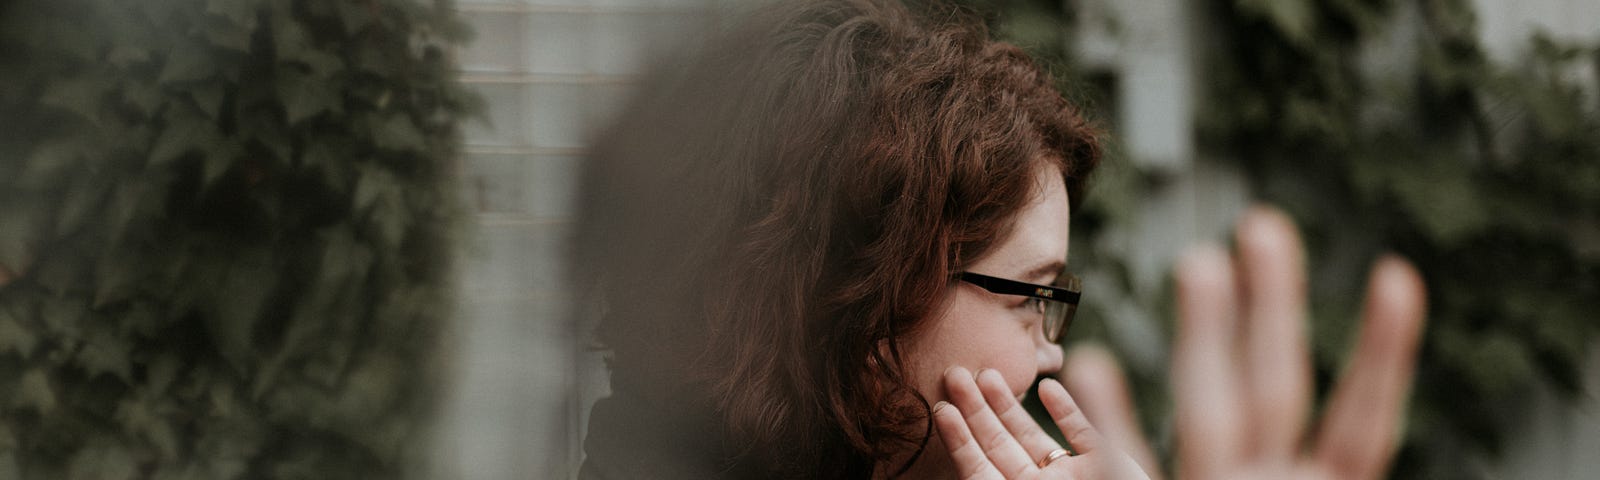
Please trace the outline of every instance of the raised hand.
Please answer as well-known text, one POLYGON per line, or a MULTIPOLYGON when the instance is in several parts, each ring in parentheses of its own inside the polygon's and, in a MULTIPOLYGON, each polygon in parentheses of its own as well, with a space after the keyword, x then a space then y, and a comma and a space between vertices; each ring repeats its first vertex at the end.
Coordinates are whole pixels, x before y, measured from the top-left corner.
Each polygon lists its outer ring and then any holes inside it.
POLYGON ((1220 248, 1199 248, 1188 253, 1178 268, 1179 337, 1174 351, 1173 384, 1177 405, 1178 472, 1184 479, 1283 478, 1373 479, 1383 476, 1393 455, 1425 314, 1425 289, 1418 273, 1406 261, 1390 256, 1378 261, 1370 275, 1358 345, 1347 369, 1333 392, 1315 438, 1307 438, 1306 427, 1312 394, 1310 358, 1306 344, 1306 304, 1304 263, 1299 240, 1290 219, 1275 210, 1260 208, 1248 212, 1237 229, 1238 258, 1232 261, 1220 248))

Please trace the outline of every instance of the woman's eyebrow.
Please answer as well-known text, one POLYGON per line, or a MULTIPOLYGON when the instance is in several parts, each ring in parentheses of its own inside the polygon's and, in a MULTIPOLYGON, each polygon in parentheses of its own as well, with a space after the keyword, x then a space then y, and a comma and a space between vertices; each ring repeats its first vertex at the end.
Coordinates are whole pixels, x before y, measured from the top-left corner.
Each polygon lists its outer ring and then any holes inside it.
POLYGON ((1060 260, 1049 260, 1027 271, 1021 278, 1025 281, 1036 283, 1045 283, 1040 280, 1048 280, 1061 273, 1065 268, 1065 263, 1060 260))

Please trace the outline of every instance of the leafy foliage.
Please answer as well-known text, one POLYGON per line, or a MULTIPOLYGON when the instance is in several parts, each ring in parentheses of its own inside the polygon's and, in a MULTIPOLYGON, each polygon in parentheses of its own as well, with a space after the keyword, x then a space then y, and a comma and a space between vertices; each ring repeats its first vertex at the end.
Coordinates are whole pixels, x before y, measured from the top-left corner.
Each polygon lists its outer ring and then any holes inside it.
MULTIPOLYGON (((1460 0, 1211 0, 1198 6, 1208 40, 1201 52, 1206 81, 1197 120, 1203 156, 1222 159, 1244 171, 1257 198, 1286 207, 1303 227, 1312 261, 1313 324, 1319 388, 1327 389, 1346 358, 1368 261, 1382 250, 1396 251, 1418 263, 1430 288, 1430 318, 1416 384, 1406 441, 1392 475, 1396 478, 1479 478, 1501 450, 1505 433, 1529 412, 1527 390, 1549 386, 1572 397, 1581 392, 1580 365, 1598 338, 1600 302, 1600 83, 1600 45, 1570 45, 1536 34, 1528 43, 1529 54, 1510 65, 1494 64, 1480 47, 1470 3, 1460 0)), ((1114 160, 1074 230, 1106 233, 1137 219, 1129 209, 1160 176, 1114 160)), ((976 1, 998 13, 999 32, 1042 21, 1056 22, 1056 31, 1071 31, 1071 18, 1060 10, 1040 12, 1035 1, 976 1)), ((1165 372, 1131 366, 1148 426, 1162 439, 1170 419, 1163 409, 1165 372)), ((1091 269, 1125 273, 1132 259, 1090 255, 1091 269)), ((1163 305, 1166 292, 1134 292, 1145 305, 1163 305)), ((1058 69, 1080 84, 1093 81, 1070 69, 1058 69)), ((1054 59, 1062 49, 1051 45, 1040 56, 1054 59)), ((1113 315, 1115 305, 1086 311, 1113 315)))
POLYGON ((417 455, 440 374, 430 356, 448 313, 450 256, 458 209, 451 178, 461 119, 478 102, 459 85, 445 52, 468 34, 444 3, 403 0, 181 0, 156 2, 17 0, 0 5, 0 108, 8 118, 0 133, 0 265, 17 278, 0 288, 0 392, 0 478, 362 478, 398 476, 417 455))

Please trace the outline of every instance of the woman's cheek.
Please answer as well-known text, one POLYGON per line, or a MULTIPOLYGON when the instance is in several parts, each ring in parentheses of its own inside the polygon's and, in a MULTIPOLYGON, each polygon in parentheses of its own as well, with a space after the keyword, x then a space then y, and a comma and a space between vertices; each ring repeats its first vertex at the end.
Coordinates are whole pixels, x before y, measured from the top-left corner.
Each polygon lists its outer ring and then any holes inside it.
POLYGON ((1033 359, 1034 355, 1031 351, 1025 356, 1027 361, 1023 362, 1016 362, 1010 365, 1004 370, 1002 370, 1002 374, 1011 390, 1013 395, 1020 398, 1028 389, 1037 375, 1037 368, 1033 359))

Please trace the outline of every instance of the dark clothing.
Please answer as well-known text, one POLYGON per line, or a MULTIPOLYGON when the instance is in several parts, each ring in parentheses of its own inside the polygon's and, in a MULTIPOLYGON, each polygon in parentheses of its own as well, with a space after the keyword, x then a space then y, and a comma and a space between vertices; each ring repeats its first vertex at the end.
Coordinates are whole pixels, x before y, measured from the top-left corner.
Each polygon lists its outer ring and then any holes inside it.
POLYGON ((580 480, 631 480, 635 479, 706 480, 738 478, 727 471, 728 456, 717 431, 713 426, 717 424, 710 414, 669 409, 664 402, 653 402, 615 390, 612 396, 596 402, 591 414, 584 446, 586 455, 579 474, 580 480))

